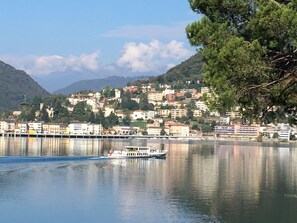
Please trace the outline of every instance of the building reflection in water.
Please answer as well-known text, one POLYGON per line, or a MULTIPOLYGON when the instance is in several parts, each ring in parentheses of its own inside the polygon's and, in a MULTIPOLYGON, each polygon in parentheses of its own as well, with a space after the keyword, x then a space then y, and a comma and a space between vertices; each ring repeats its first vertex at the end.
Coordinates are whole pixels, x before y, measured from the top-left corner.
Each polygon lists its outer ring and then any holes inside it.
MULTIPOLYGON (((105 156, 110 149, 119 150, 127 145, 149 146, 168 150, 168 157, 164 160, 115 160, 87 163, 72 164, 63 168, 66 175, 65 190, 70 191, 75 189, 84 191, 85 196, 81 202, 85 205, 95 204, 101 195, 107 203, 112 201, 118 206, 121 217, 128 222, 136 205, 146 207, 145 219, 154 219, 158 206, 170 211, 162 213, 162 219, 172 220, 172 216, 179 215, 199 216, 203 215, 212 216, 230 222, 239 222, 243 219, 254 219, 260 221, 263 214, 273 221, 274 214, 277 209, 282 211, 288 216, 297 217, 293 212, 297 204, 297 198, 288 203, 286 199, 297 197, 297 154, 296 149, 289 146, 283 146, 269 145, 252 142, 180 141, 174 140, 141 140, 137 139, 121 140, 75 139, 31 138, 11 138, 1 137, 0 142, 0 156, 105 156), (94 192, 100 188, 103 192, 94 197, 94 192), (81 184, 77 185, 78 176, 81 184)), ((38 182, 35 182, 35 187, 38 187, 38 182)), ((51 177, 51 172, 46 173, 51 177)))

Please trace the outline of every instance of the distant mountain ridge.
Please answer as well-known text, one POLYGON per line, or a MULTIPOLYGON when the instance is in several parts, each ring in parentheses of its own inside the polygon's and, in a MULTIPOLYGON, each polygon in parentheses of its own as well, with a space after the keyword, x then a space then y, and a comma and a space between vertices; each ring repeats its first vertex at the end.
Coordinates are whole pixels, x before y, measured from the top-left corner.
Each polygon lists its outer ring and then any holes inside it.
MULTIPOLYGON (((128 68, 121 67, 116 64, 109 64, 107 65, 102 65, 99 69, 95 71, 87 70, 75 70, 69 69, 64 71, 51 73, 48 75, 38 75, 30 74, 32 78, 40 84, 44 88, 50 92, 60 92, 60 90, 65 88, 77 82, 82 81, 88 80, 103 79, 109 77, 115 76, 124 77, 147 76, 151 76, 156 74, 156 72, 148 72, 140 74, 128 68)), ((164 67, 161 72, 157 72, 160 73, 166 70, 164 67)), ((77 86, 75 91, 78 90, 77 86)))
POLYGON ((21 70, 16 69, 10 65, 0 61, 0 111, 3 111, 7 109, 11 110, 18 109, 20 104, 26 99, 31 99, 35 96, 45 97, 50 94, 44 89, 36 82, 25 72, 21 70))
POLYGON ((141 80, 134 83, 135 84, 149 83, 170 84, 174 83, 176 84, 189 81, 194 83, 198 81, 202 82, 203 80, 203 64, 202 57, 200 53, 196 53, 196 54, 192 56, 188 59, 170 69, 165 73, 157 76, 153 76, 149 78, 146 80, 141 80))
POLYGON ((99 91, 103 89, 107 86, 111 87, 112 88, 118 88, 127 86, 128 82, 133 82, 137 80, 141 80, 149 78, 149 77, 144 76, 138 77, 126 77, 116 76, 112 76, 110 77, 103 78, 99 79, 87 80, 78 81, 66 87, 59 90, 52 92, 55 94, 62 94, 67 95, 81 91, 88 90, 95 91, 99 91))
POLYGON ((69 94, 85 90, 89 90, 98 91, 102 90, 104 87, 108 86, 112 88, 119 87, 125 87, 129 82, 133 84, 150 83, 162 83, 160 84, 169 83, 169 84, 174 83, 184 82, 188 81, 197 83, 197 81, 202 81, 203 79, 202 72, 203 74, 203 64, 201 55, 198 53, 176 66, 170 69, 166 73, 156 76, 142 76, 138 77, 132 76, 127 77, 121 76, 112 76, 104 78, 99 79, 85 80, 78 81, 64 88, 54 91, 55 94, 60 94, 69 95, 69 94))

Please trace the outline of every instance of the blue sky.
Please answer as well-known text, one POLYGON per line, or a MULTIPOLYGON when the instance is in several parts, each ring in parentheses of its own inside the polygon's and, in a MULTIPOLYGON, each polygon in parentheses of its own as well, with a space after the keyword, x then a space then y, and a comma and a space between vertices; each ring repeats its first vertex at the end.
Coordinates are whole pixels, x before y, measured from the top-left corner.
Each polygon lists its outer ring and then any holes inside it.
POLYGON ((0 0, 0 24, 1 28, 0 43, 0 59, 28 72, 34 75, 48 75, 53 72, 69 69, 77 70, 82 69, 96 70, 101 66, 112 63, 129 68, 136 72, 146 72, 154 69, 162 64, 170 67, 186 59, 195 52, 195 48, 190 46, 186 38, 184 29, 187 24, 199 19, 198 15, 191 11, 188 0, 119 0, 115 1, 109 0, 12 0, 8 1, 0 0))

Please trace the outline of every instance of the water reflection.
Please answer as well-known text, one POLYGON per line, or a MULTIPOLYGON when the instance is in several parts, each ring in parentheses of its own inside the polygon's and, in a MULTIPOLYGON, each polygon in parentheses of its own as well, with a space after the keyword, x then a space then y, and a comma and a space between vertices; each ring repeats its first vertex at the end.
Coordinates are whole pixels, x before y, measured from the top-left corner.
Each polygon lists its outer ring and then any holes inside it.
POLYGON ((102 221, 117 222, 279 222, 295 222, 297 215, 297 152, 294 144, 279 144, 269 143, 263 144, 252 142, 232 142, 149 140, 131 139, 121 140, 21 138, 7 138, 1 137, 0 143, 0 168, 0 207, 4 212, 1 217, 6 222, 17 222, 31 214, 28 222, 80 222, 88 220, 88 222, 98 222, 98 216, 102 221), (106 154, 109 149, 120 149, 127 145, 152 146, 170 151, 166 160, 150 159, 122 160, 92 159, 106 154), (17 216, 12 220, 15 210, 19 210, 17 216), (50 215, 49 219, 44 218, 50 215))

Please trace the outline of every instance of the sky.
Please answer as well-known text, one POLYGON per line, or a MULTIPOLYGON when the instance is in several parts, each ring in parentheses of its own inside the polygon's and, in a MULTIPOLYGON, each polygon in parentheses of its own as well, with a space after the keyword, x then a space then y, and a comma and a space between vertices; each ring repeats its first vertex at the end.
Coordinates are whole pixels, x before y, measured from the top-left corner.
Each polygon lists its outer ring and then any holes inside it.
POLYGON ((0 0, 0 25, 1 29, 0 42, 0 60, 5 62, 36 76, 49 75, 54 72, 62 72, 66 70, 86 70, 95 71, 109 64, 115 64, 139 73, 153 71, 164 65, 169 68, 185 60, 195 53, 195 47, 190 46, 185 34, 185 25, 200 19, 199 15, 192 11, 187 0, 91 0, 0 0))

